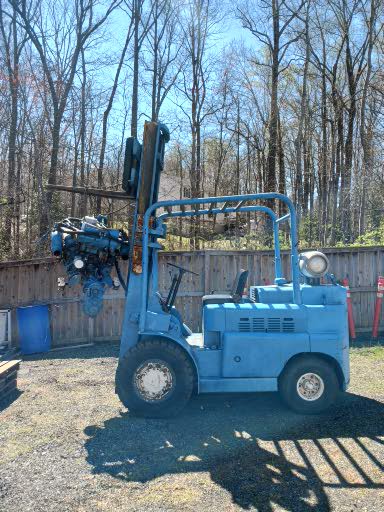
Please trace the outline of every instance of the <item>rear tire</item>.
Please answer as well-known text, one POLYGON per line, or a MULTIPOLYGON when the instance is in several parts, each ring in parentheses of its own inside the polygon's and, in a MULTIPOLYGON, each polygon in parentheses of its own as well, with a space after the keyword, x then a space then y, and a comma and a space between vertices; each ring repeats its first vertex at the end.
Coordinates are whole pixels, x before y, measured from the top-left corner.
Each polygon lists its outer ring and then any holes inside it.
POLYGON ((306 356, 295 360, 287 366, 279 380, 279 391, 282 398, 286 405, 291 409, 302 414, 317 414, 328 410, 338 399, 340 392, 340 384, 334 367, 329 363, 320 358, 313 356, 306 356))
POLYGON ((159 339, 151 339, 140 342, 129 350, 119 362, 116 372, 116 392, 124 405, 135 415, 150 418, 158 418, 176 415, 183 409, 189 400, 193 390, 194 382, 194 370, 188 356, 184 350, 175 343, 159 339))

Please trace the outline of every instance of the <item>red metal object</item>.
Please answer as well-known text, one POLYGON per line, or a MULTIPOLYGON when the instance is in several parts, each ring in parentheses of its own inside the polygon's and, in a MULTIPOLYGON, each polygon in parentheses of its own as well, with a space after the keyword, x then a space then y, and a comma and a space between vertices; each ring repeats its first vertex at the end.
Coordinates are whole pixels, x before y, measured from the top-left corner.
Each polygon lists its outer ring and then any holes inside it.
POLYGON ((348 278, 346 278, 342 280, 343 287, 344 286, 347 290, 347 298, 348 318, 349 332, 351 340, 355 340, 356 338, 355 325, 353 315, 353 311, 352 306, 351 297, 348 278))
POLYGON ((380 320, 381 308, 383 296, 384 288, 384 277, 380 276, 378 279, 378 283, 376 299, 374 315, 372 333, 372 338, 375 339, 378 337, 379 324, 380 320))

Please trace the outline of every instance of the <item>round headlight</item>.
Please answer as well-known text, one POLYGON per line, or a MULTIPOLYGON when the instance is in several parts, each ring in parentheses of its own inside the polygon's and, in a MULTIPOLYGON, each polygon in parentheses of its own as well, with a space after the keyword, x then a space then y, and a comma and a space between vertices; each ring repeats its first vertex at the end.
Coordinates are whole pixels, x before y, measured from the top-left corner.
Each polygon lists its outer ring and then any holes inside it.
POLYGON ((327 273, 329 266, 329 261, 327 257, 322 253, 318 251, 311 251, 300 254, 299 267, 302 274, 307 277, 312 278, 318 278, 323 276, 327 273))
POLYGON ((73 263, 76 269, 82 269, 84 266, 84 261, 79 257, 75 257, 73 261, 73 263))

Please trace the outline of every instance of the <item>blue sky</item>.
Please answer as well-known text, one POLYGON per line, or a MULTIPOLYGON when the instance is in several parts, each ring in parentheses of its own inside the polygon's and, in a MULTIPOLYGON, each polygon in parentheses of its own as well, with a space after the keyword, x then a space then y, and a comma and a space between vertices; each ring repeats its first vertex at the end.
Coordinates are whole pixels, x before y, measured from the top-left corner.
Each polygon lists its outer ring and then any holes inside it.
MULTIPOLYGON (((114 61, 118 58, 120 50, 123 46, 128 26, 128 16, 116 10, 110 19, 107 28, 108 36, 106 40, 98 49, 98 53, 101 52, 104 59, 108 59, 109 54, 114 61)), ((240 21, 234 16, 228 16, 223 24, 219 35, 215 37, 215 43, 214 50, 217 55, 223 55, 224 50, 235 40, 242 41, 248 46, 256 44, 256 40, 248 30, 242 28, 240 21)), ((120 121, 123 107, 120 89, 120 93, 116 98, 110 124, 109 133, 121 134, 120 121), (113 123, 112 116, 115 120, 113 123)), ((112 65, 104 67, 103 71, 99 74, 103 88, 107 91, 112 84, 116 67, 112 65)), ((141 126, 145 118, 145 114, 150 114, 150 109, 148 101, 146 101, 145 91, 140 90, 140 102, 141 126)), ((173 123, 171 117, 171 112, 174 108, 171 96, 164 106, 162 119, 172 127, 173 123)), ((129 50, 127 56, 127 64, 130 60, 129 50)), ((139 131, 139 138, 141 138, 141 128, 140 126, 139 131)), ((125 134, 129 137, 129 132, 125 134)))

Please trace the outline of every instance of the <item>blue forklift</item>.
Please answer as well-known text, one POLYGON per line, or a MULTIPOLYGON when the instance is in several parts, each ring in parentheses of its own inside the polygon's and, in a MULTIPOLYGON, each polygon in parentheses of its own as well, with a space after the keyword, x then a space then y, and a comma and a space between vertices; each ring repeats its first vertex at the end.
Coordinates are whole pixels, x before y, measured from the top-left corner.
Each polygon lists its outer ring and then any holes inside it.
MULTIPOLYGON (((332 406, 349 384, 349 339, 347 317, 346 289, 338 285, 329 273, 329 262, 325 255, 317 251, 298 254, 298 246, 295 207, 288 197, 279 193, 269 193, 197 198, 158 202, 159 181, 163 167, 165 144, 170 140, 166 125, 151 122, 145 124, 143 144, 133 137, 127 140, 122 187, 124 192, 111 192, 111 196, 134 201, 135 212, 129 234, 108 225, 108 219, 104 216, 65 219, 56 224, 51 235, 52 253, 63 262, 68 276, 58 279, 61 287, 83 285, 83 309, 87 315, 96 316, 102 307, 105 288, 123 286, 126 298, 119 358, 115 382, 117 395, 131 413, 146 417, 168 417, 181 411, 194 393, 279 392, 284 402, 296 412, 309 414, 320 413, 332 406), (229 293, 205 295, 202 299, 202 333, 192 333, 175 307, 175 302, 183 276, 192 270, 168 263, 173 273, 168 294, 164 297, 158 289, 158 251, 163 248, 158 241, 167 237, 167 219, 245 213, 260 212, 268 216, 273 235, 275 259, 275 279, 273 285, 255 285, 249 287, 249 294, 244 295, 248 269, 240 269, 229 293), (283 277, 279 241, 279 226, 288 223, 290 234, 290 276, 283 277), (286 214, 279 217, 270 206, 279 202, 285 205, 286 214), (124 278, 119 266, 119 259, 128 259, 128 275, 124 278), (111 275, 114 268, 117 278, 111 275)), ((77 189, 73 192, 109 195, 108 191, 77 189)), ((62 190, 67 188, 57 185, 50 188, 62 190)))

